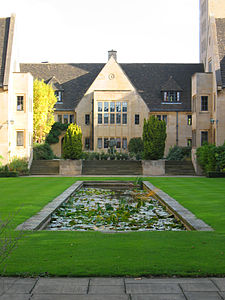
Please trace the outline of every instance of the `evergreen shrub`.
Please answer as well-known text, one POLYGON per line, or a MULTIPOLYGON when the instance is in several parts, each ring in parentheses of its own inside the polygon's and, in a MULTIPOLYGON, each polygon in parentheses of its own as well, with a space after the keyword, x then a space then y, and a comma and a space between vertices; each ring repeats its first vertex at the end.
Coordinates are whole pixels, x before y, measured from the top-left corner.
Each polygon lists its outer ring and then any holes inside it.
POLYGON ((47 143, 43 143, 45 144, 34 144, 33 151, 33 159, 36 160, 50 160, 54 158, 54 154, 49 144, 47 143))
POLYGON ((143 141, 141 137, 136 137, 138 138, 131 138, 128 145, 128 151, 132 153, 136 154, 140 152, 143 152, 144 148, 143 141))
POLYGON ((143 134, 143 146, 144 144, 143 158, 147 160, 157 160, 163 158, 165 147, 165 143, 167 135, 166 132, 166 124, 164 120, 159 120, 156 116, 152 115, 148 120, 144 119, 143 134))
POLYGON ((80 159, 82 156, 82 133, 81 129, 78 125, 74 124, 70 124, 66 132, 63 143, 63 157, 66 159, 72 159, 72 160, 76 159, 80 159))
POLYGON ((191 147, 182 147, 175 145, 175 146, 170 148, 169 151, 169 152, 166 158, 168 160, 182 161, 191 158, 191 147))

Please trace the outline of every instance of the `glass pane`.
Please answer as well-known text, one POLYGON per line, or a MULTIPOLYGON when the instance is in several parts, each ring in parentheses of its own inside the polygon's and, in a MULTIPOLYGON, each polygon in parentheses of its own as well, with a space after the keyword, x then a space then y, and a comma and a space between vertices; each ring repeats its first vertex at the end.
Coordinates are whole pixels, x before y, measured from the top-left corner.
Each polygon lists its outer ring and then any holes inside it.
POLYGON ((127 114, 123 114, 122 117, 122 122, 123 124, 127 124, 127 114))
POLYGON ((104 148, 108 148, 108 138, 104 138, 104 148))
POLYGON ((121 139, 120 138, 116 138, 116 148, 121 148, 121 139))
POLYGON ((139 123, 139 114, 135 114, 135 124, 138 125, 139 123))
POLYGON ((102 138, 98 138, 98 148, 101 149, 102 147, 102 138))
POLYGON ((115 112, 115 104, 116 103, 112 102, 110 104, 110 112, 115 112))
POLYGON ((98 112, 102 112, 102 102, 98 102, 98 112))
POLYGON ((116 122, 117 124, 121 124, 121 115, 122 114, 118 113, 116 115, 116 122))
POLYGON ((104 115, 104 124, 108 124, 109 119, 109 115, 110 114, 106 113, 104 115))
POLYGON ((102 124, 102 114, 98 114, 98 124, 102 124))
POLYGON ((104 102, 104 112, 108 112, 109 110, 109 103, 108 102, 104 102))
POLYGON ((68 115, 63 115, 64 125, 66 123, 67 125, 68 121, 68 115))
POLYGON ((23 96, 17 96, 17 111, 23 111, 24 109, 24 105, 23 96))
POLYGON ((127 149, 127 138, 123 138, 123 149, 127 149))
POLYGON ((74 123, 74 115, 70 115, 70 123, 74 123))
POLYGON ((24 144, 24 132, 22 131, 17 131, 17 146, 23 146, 24 144))
POLYGON ((122 110, 123 112, 127 112, 127 102, 123 102, 122 105, 122 110))
POLYGON ((58 115, 58 122, 62 123, 62 115, 58 115))
POLYGON ((115 124, 115 114, 110 114, 110 124, 115 124))
POLYGON ((121 104, 122 103, 118 102, 116 104, 116 112, 121 112, 121 104))

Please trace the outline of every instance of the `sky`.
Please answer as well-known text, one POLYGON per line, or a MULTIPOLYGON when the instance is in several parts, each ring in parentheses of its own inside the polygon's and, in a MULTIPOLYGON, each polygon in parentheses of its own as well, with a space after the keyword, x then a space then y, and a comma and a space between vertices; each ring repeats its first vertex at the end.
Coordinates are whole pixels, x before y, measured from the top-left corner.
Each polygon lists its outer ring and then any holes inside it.
POLYGON ((16 14, 16 42, 19 62, 40 62, 47 61, 53 63, 106 63, 108 58, 108 50, 113 49, 117 51, 118 63, 199 63, 199 0, 193 0, 8 0, 1 2, 0 17, 9 17, 12 13, 16 14))

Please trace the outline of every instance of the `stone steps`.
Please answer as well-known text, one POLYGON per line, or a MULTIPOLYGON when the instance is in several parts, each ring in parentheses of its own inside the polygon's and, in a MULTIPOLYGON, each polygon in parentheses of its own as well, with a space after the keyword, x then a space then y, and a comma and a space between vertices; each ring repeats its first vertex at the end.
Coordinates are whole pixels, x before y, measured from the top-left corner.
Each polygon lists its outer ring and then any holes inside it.
POLYGON ((94 160, 92 161, 83 161, 82 174, 83 175, 142 175, 142 166, 141 161, 124 161, 118 160, 120 161, 113 160, 115 161, 101 160, 94 160))
POLYGON ((59 161, 57 160, 33 160, 30 171, 31 176, 32 175, 58 175, 59 173, 59 161))
POLYGON ((166 161, 165 164, 165 171, 166 175, 196 175, 195 172, 193 165, 191 161, 166 161))

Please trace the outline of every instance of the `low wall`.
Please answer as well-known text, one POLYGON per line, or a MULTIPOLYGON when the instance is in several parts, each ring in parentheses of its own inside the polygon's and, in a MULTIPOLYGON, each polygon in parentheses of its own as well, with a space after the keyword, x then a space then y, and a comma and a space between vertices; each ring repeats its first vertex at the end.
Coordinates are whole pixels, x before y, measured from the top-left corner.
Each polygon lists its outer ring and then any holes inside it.
POLYGON ((70 176, 81 175, 82 173, 82 160, 60 160, 59 163, 59 174, 62 175, 72 175, 70 176))
POLYGON ((142 160, 143 177, 144 176, 161 176, 165 175, 165 160, 142 160))

